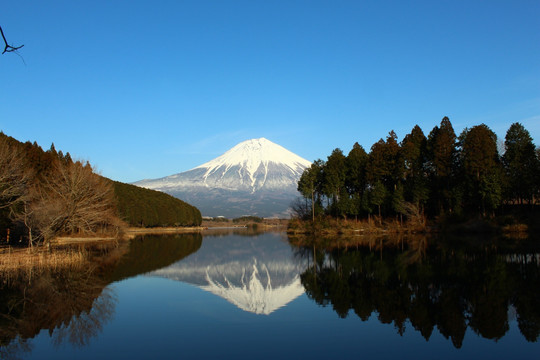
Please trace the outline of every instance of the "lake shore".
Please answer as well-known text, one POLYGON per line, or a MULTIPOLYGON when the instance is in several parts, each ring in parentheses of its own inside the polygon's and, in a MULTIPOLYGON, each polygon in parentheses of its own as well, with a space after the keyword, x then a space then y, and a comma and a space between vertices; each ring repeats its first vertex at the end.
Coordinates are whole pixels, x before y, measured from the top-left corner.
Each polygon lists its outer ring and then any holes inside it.
POLYGON ((536 233, 538 225, 538 214, 529 214, 525 217, 505 216, 490 218, 480 218, 464 219, 440 218, 432 220, 412 221, 401 221, 397 219, 379 219, 375 217, 369 219, 356 220, 325 217, 314 220, 291 219, 287 231, 289 235, 341 236, 375 235, 398 234, 506 234, 518 237, 536 233))
POLYGON ((200 232, 206 229, 200 225, 195 227, 163 227, 143 228, 133 227, 127 228, 124 232, 124 238, 130 239, 138 235, 158 234, 181 233, 200 232))

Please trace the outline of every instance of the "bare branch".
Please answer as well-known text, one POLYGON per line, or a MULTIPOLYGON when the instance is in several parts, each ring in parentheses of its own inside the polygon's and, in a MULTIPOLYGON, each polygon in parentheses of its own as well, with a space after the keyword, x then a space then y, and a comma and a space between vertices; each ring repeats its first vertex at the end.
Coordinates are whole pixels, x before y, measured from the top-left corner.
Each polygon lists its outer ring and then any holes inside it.
POLYGON ((4 138, 0 138, 0 209, 9 208, 22 201, 26 192, 27 187, 32 179, 32 174, 25 167, 23 156, 17 149, 10 147, 4 138))
POLYGON ((3 54, 7 52, 15 52, 23 47, 24 45, 19 46, 15 46, 9 45, 2 29, 0 25, 0 33, 3 39, 5 45, 4 49, 2 53, 3 54))

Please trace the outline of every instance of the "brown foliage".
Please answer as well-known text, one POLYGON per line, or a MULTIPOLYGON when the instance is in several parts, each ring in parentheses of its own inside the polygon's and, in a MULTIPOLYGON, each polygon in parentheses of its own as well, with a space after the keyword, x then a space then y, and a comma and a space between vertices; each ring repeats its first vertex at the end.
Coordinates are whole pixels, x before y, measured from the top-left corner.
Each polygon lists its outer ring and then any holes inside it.
POLYGON ((32 176, 30 171, 25 168, 24 160, 22 155, 18 149, 9 145, 5 137, 0 137, 0 209, 8 208, 16 204, 21 201, 32 176))
POLYGON ((70 235, 74 234, 87 235, 93 235, 97 233, 117 233, 123 225, 115 213, 115 203, 112 185, 103 178, 94 173, 89 164, 83 166, 80 162, 64 164, 57 160, 54 165, 52 175, 48 177, 38 186, 34 190, 32 201, 25 210, 24 214, 28 219, 29 229, 33 228, 37 229, 40 235, 47 241, 58 235, 70 235))

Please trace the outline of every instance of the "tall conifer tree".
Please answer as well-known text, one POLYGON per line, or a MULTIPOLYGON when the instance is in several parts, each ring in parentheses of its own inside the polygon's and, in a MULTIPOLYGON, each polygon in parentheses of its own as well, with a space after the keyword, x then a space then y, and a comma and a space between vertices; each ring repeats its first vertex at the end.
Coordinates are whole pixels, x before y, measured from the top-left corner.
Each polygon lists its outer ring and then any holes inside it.
POLYGON ((505 141, 505 152, 503 156, 503 162, 507 181, 506 194, 507 199, 511 201, 518 201, 521 205, 524 200, 531 202, 534 195, 534 188, 539 180, 537 176, 538 173, 539 163, 535 150, 535 146, 529 133, 520 123, 515 123, 511 125, 506 134, 505 141))

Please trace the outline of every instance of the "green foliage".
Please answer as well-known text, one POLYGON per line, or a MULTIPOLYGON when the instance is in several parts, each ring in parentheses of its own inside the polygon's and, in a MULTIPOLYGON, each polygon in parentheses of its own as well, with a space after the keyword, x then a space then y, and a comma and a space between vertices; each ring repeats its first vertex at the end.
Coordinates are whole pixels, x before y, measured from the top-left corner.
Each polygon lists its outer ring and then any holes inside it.
POLYGON ((347 175, 346 182, 347 188, 350 193, 361 193, 365 190, 366 176, 366 167, 368 159, 368 155, 362 146, 355 142, 352 149, 347 156, 346 163, 347 171, 347 175))
POLYGON ((345 187, 346 167, 345 165, 346 159, 341 150, 336 147, 328 158, 325 166, 322 171, 323 177, 323 187, 322 185, 323 194, 332 200, 332 207, 337 210, 336 214, 337 216, 340 212, 337 205, 341 194, 345 187))
POLYGON ((511 125, 506 134, 505 141, 505 152, 502 158, 507 182, 510 186, 507 187, 507 196, 516 200, 521 204, 525 201, 532 202, 537 189, 539 185, 538 182, 540 167, 540 160, 538 159, 532 139, 528 131, 519 123, 515 123, 511 125))
POLYGON ((425 175, 427 158, 427 140, 423 132, 419 126, 415 125, 410 134, 406 135, 401 144, 401 153, 404 170, 404 179, 405 183, 404 196, 406 200, 419 206, 423 206, 429 198, 429 191, 427 179, 425 175))
POLYGON ((183 201, 165 193, 115 181, 113 181, 114 190, 117 200, 118 211, 121 217, 132 226, 154 227, 165 226, 199 226, 202 221, 201 213, 198 209, 188 204, 183 201))
POLYGON ((387 199, 388 195, 388 191, 384 185, 381 181, 377 181, 371 188, 369 194, 370 194, 369 198, 370 204, 375 205, 378 209, 378 213, 380 217, 381 215, 381 208, 385 203, 387 199))
POLYGON ((306 199, 310 199, 311 203, 311 209, 310 209, 312 220, 314 220, 317 209, 317 204, 320 204, 320 199, 322 195, 322 176, 323 178, 322 170, 324 166, 324 162, 321 160, 315 160, 310 167, 305 169, 299 180, 298 185, 298 190, 306 199))
MULTIPOLYGON (((484 124, 464 130, 458 140, 448 117, 443 117, 439 126, 435 126, 426 138, 421 128, 416 125, 399 144, 395 132, 391 131, 385 140, 381 139, 371 146, 369 154, 356 142, 346 158, 340 149, 335 149, 325 162, 318 160, 303 172, 297 187, 305 199, 305 209, 311 202, 312 218, 324 214, 336 217, 349 217, 368 216, 373 212, 385 217, 401 214, 410 219, 415 218, 456 216, 460 217, 474 215, 489 216, 505 202, 510 204, 525 201, 532 205, 540 196, 540 149, 536 149, 528 132, 518 123, 511 125, 507 135, 505 145, 507 150, 502 159, 497 150, 497 139, 494 133, 484 124)), ((304 217, 308 212, 301 211, 304 217)))
POLYGON ((469 129, 465 129, 460 136, 461 154, 460 158, 464 176, 467 201, 470 207, 478 207, 484 216, 487 210, 491 211, 495 209, 499 206, 501 199, 501 169, 497 149, 497 137, 486 125, 482 124, 469 129))
POLYGON ((430 133, 427 140, 427 162, 426 166, 429 176, 431 195, 430 193, 431 207, 431 211, 433 214, 453 211, 455 195, 452 191, 456 189, 456 163, 457 159, 456 136, 450 121, 448 117, 444 117, 441 122, 439 127, 436 126, 430 133))

